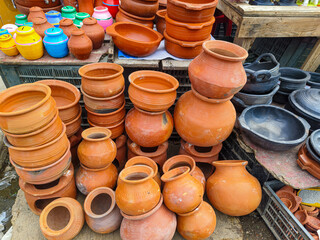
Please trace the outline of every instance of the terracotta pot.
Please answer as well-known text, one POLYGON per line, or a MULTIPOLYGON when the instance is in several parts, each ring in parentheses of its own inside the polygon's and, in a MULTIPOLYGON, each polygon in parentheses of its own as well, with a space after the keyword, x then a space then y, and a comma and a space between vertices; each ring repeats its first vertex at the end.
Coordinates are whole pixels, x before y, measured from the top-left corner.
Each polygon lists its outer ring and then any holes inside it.
POLYGON ((35 7, 31 7, 29 10, 29 14, 27 20, 28 18, 28 22, 33 22, 33 19, 38 18, 36 17, 46 18, 45 14, 42 9, 41 7, 34 6, 35 7))
MULTIPOLYGON (((20 13, 28 15, 29 13, 29 9, 31 8, 23 6, 15 2, 16 7, 17 9, 20 13)), ((58 6, 46 8, 47 7, 42 7, 42 9, 45 13, 46 12, 54 10, 57 11, 61 11, 62 5, 58 5, 58 6)), ((38 5, 33 5, 36 6, 40 6, 38 5)))
POLYGON ((71 149, 70 149, 72 157, 72 162, 75 168, 77 168, 78 167, 80 162, 79 161, 77 153, 78 144, 79 145, 82 139, 81 135, 83 130, 82 130, 81 126, 80 129, 72 136, 68 138, 71 146, 71 149))
POLYGON ((298 157, 297 162, 301 169, 308 171, 310 174, 319 179, 320 179, 320 174, 319 172, 320 168, 320 164, 311 157, 306 147, 306 144, 303 144, 300 148, 298 153, 298 157))
POLYGON ((121 211, 128 215, 140 215, 150 211, 157 205, 160 199, 161 194, 159 185, 157 183, 153 178, 154 172, 151 167, 145 166, 141 166, 137 165, 126 168, 121 171, 119 175, 120 181, 118 181, 118 185, 116 191, 116 200, 117 204, 121 211))
POLYGON ((89 120, 88 122, 91 127, 103 127, 108 128, 111 132, 111 139, 115 139, 121 135, 123 134, 125 128, 124 119, 120 121, 120 122, 113 125, 108 126, 108 125, 103 126, 99 126, 92 124, 89 120))
POLYGON ((63 198, 57 199, 50 204, 45 208, 40 216, 40 228, 42 232, 46 239, 50 240, 59 239, 73 239, 81 230, 84 224, 84 216, 81 204, 74 199, 65 197, 63 198))
POLYGON ((168 0, 167 3, 167 9, 168 9, 167 13, 170 18, 181 22, 191 22, 196 23, 205 22, 210 20, 214 14, 216 7, 218 3, 218 0, 210 0, 200 1, 200 2, 196 0, 168 0))
POLYGON ((280 199, 288 209, 291 209, 292 207, 292 203, 289 199, 285 198, 282 198, 280 199))
POLYGON ((165 41, 165 47, 166 51, 176 57, 182 58, 185 59, 192 59, 196 57, 203 51, 202 48, 203 43, 211 39, 211 36, 204 40, 200 41, 188 42, 190 41, 183 41, 175 39, 169 36, 165 29, 164 33, 165 41))
POLYGON ((290 192, 296 194, 296 192, 291 186, 285 185, 285 186, 278 190, 276 193, 281 192, 279 191, 283 191, 290 192))
POLYGON ((32 83, 34 84, 23 84, 8 88, 0 93, 0 128, 9 133, 16 134, 24 134, 36 131, 51 122, 56 113, 56 105, 54 100, 51 96, 51 91, 49 87, 42 84, 32 83))
POLYGON ((154 173, 153 175, 153 179, 158 183, 159 187, 161 187, 160 173, 158 171, 158 165, 151 159, 147 157, 141 156, 137 156, 128 160, 126 164, 125 163, 125 168, 127 168, 131 166, 148 166, 152 168, 154 173))
POLYGON ((78 10, 78 4, 77 0, 62 0, 63 5, 66 6, 71 6, 77 8, 77 12, 78 10))
POLYGON ((130 99, 135 106, 143 110, 153 112, 165 111, 171 106, 173 105, 176 99, 176 91, 179 86, 179 83, 177 79, 168 74, 156 71, 141 70, 131 73, 128 78, 130 83, 128 90, 128 92, 130 99))
POLYGON ((68 37, 69 38, 71 37, 71 33, 73 30, 77 30, 78 28, 74 25, 72 20, 70 19, 65 18, 61 20, 60 19, 59 25, 61 26, 59 26, 68 37))
POLYGON ((61 133, 58 137, 47 143, 43 145, 32 147, 19 147, 9 146, 9 153, 11 158, 14 162, 22 167, 31 168, 37 168, 46 166, 51 164, 55 162, 59 159, 64 155, 68 148, 69 142, 67 137, 65 133, 67 128, 63 124, 63 129, 61 133))
POLYGON ((126 113, 125 107, 125 103, 123 103, 121 107, 117 109, 113 109, 109 111, 103 112, 100 111, 100 113, 93 112, 86 108, 87 114, 87 118, 92 124, 100 126, 109 125, 113 125, 120 122, 125 117, 126 113))
POLYGON ((188 68, 189 77, 192 85, 197 92, 204 96, 215 99, 226 99, 232 96, 241 90, 241 88, 245 85, 247 78, 242 62, 247 58, 248 54, 246 50, 235 44, 223 41, 214 40, 212 41, 208 41, 203 44, 203 52, 191 62, 188 68), (203 63, 206 63, 206 68, 203 67, 203 63))
POLYGON ((153 29, 153 21, 155 17, 153 17, 155 16, 146 18, 144 17, 140 17, 129 13, 124 10, 119 6, 119 11, 116 16, 115 20, 117 21, 115 22, 132 22, 141 24, 149 28, 153 29))
POLYGON ((163 192, 164 202, 168 209, 178 214, 190 212, 194 210, 202 201, 203 196, 204 192, 202 184, 199 181, 189 174, 190 168, 185 166, 172 169, 162 175, 161 180, 165 183, 164 185, 163 192))
POLYGON ((136 16, 145 17, 153 17, 155 16, 159 6, 158 1, 153 1, 135 0, 122 0, 118 3, 120 3, 120 7, 125 11, 136 16))
POLYGON ((103 168, 98 169, 88 168, 81 164, 79 170, 77 171, 76 178, 76 184, 78 189, 82 194, 86 195, 88 194, 95 189, 101 187, 105 187, 114 188, 116 184, 118 173, 116 167, 112 164, 110 162, 110 164, 103 168))
POLYGON ((175 128, 182 139, 191 144, 201 147, 208 147, 216 145, 224 141, 231 133, 235 123, 236 117, 236 112, 233 104, 229 101, 217 104, 216 101, 202 96, 193 90, 194 91, 189 91, 182 95, 177 102, 174 113, 175 128))
POLYGON ((115 141, 117 148, 117 153, 116 158, 113 162, 117 168, 119 173, 124 167, 127 160, 127 145, 126 147, 127 137, 124 135, 120 135, 122 136, 117 137, 115 141))
POLYGON ((36 6, 43 8, 48 8, 57 6, 61 4, 60 1, 50 0, 46 1, 40 0, 15 0, 15 3, 23 6, 31 8, 31 7, 36 6))
POLYGON ((65 123, 66 127, 66 133, 68 138, 72 136, 78 132, 81 127, 82 118, 81 120, 82 112, 82 108, 83 107, 79 106, 80 112, 79 110, 78 116, 77 116, 72 120, 69 122, 65 123))
POLYGON ((89 193, 84 202, 84 209, 86 222, 91 229, 95 232, 102 234, 111 233, 119 228, 123 217, 121 216, 120 211, 116 204, 115 199, 115 194, 113 190, 107 187, 101 187, 97 188, 89 193))
POLYGON ((183 214, 179 214, 178 218, 178 222, 177 229, 180 234, 183 238, 188 240, 201 239, 205 239, 209 237, 214 231, 216 226, 216 215, 214 210, 208 202, 203 201, 196 209, 191 212, 183 214))
POLYGON ((281 191, 276 193, 278 194, 277 195, 280 199, 285 198, 290 200, 292 204, 291 208, 288 209, 293 213, 297 211, 302 201, 301 197, 297 196, 293 193, 289 192, 281 191))
POLYGON ((71 36, 68 42, 68 47, 70 51, 74 57, 80 60, 83 60, 88 59, 93 48, 93 46, 92 42, 88 36, 86 36, 85 32, 81 29, 76 29, 78 30, 74 30, 71 32, 71 36))
POLYGON ((95 0, 94 3, 95 8, 96 7, 99 6, 103 6, 103 0, 95 0))
POLYGON ((308 220, 308 215, 306 210, 299 210, 295 212, 294 215, 299 221, 302 225, 304 225, 308 222, 309 218, 308 220))
POLYGON ((152 148, 145 148, 140 146, 133 142, 128 138, 127 144, 128 148, 128 159, 130 159, 136 156, 144 156, 150 158, 154 161, 161 167, 167 159, 168 141, 167 141, 156 147, 152 148))
POLYGON ((113 63, 109 63, 103 62, 105 63, 98 63, 88 64, 84 66, 79 69, 79 74, 82 78, 81 83, 82 90, 87 94, 93 97, 104 98, 113 96, 119 93, 123 90, 124 86, 124 79, 122 74, 124 70, 120 65, 113 63))
POLYGON ((102 26, 100 26, 95 18, 90 17, 83 20, 83 24, 81 28, 82 29, 83 29, 85 33, 91 40, 93 44, 93 49, 99 49, 102 45, 104 41, 105 36, 105 32, 102 26))
POLYGON ((168 140, 173 130, 173 120, 171 115, 168 111, 156 112, 147 112, 137 108, 133 108, 126 114, 125 124, 125 128, 129 138, 134 142, 141 146, 146 147, 155 147, 160 145, 168 140))
POLYGON ((248 163, 247 161, 239 160, 224 160, 222 161, 212 162, 216 169, 214 173, 207 181, 206 192, 211 204, 218 210, 230 216, 241 216, 246 215, 254 211, 260 204, 262 193, 260 184, 257 179, 247 172, 246 167, 248 163))
POLYGON ((165 29, 166 29, 166 25, 165 16, 167 12, 166 9, 162 9, 164 10, 158 10, 156 14, 156 20, 155 18, 156 23, 156 27, 157 31, 161 33, 162 35, 165 29))
POLYGON ((46 184, 39 185, 35 185, 25 182, 20 178, 19 183, 20 188, 24 191, 25 197, 31 211, 37 215, 39 215, 46 206, 57 198, 63 197, 67 197, 76 198, 76 190, 74 178, 74 169, 72 163, 68 170, 57 180, 53 182, 46 184))
POLYGON ((78 156, 81 163, 86 167, 96 169, 103 168, 109 165, 115 159, 117 151, 115 142, 111 140, 111 131, 106 128, 100 127, 93 127, 87 129, 82 132, 82 136, 83 140, 79 145, 78 150, 78 156))
POLYGON ((93 14, 94 10, 94 1, 92 0, 78 0, 79 10, 79 12, 85 12, 91 15, 93 14))

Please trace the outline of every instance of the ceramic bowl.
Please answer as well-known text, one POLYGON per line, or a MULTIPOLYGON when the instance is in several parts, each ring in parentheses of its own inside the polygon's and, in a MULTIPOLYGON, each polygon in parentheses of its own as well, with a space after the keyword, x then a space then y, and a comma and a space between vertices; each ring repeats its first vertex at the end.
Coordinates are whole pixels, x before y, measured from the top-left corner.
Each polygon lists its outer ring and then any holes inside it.
POLYGON ((307 82, 307 86, 308 84, 311 88, 315 88, 320 89, 320 73, 313 72, 309 72, 309 73, 311 77, 309 81, 307 82))
MULTIPOLYGON (((231 99, 231 101, 233 104, 235 108, 238 113, 242 113, 242 111, 248 107, 250 107, 250 105, 246 105, 243 101, 235 96, 231 99)), ((271 105, 272 101, 272 99, 268 102, 267 102, 263 104, 270 105, 271 105)), ((257 105, 259 105, 258 103, 257 105)))
POLYGON ((284 151, 292 148, 302 143, 308 136, 310 126, 305 120, 282 108, 270 105, 257 105, 246 108, 242 113, 238 120, 242 131, 245 134, 250 138, 252 142, 266 149, 274 151, 284 151), (291 130, 295 128, 295 132, 291 130))
POLYGON ((247 64, 244 66, 246 70, 247 69, 254 71, 254 72, 262 70, 266 70, 270 72, 272 76, 277 76, 279 73, 280 64, 276 59, 274 55, 270 53, 265 53, 261 55, 252 63, 248 64, 247 64), (266 61, 268 58, 269 60, 270 61, 266 61), (266 60, 264 61, 260 61, 262 60, 266 60))
POLYGON ((296 68, 284 67, 279 69, 280 74, 281 72, 280 81, 280 90, 284 92, 290 92, 294 91, 298 89, 303 89, 306 85, 306 84, 310 79, 311 75, 307 72, 296 68))
POLYGON ((284 104, 288 102, 288 98, 290 94, 290 93, 283 92, 279 90, 274 96, 273 99, 273 101, 277 103, 284 104))
POLYGON ((311 145, 319 157, 320 155, 320 129, 319 129, 315 131, 311 134, 310 139, 310 141, 311 145))

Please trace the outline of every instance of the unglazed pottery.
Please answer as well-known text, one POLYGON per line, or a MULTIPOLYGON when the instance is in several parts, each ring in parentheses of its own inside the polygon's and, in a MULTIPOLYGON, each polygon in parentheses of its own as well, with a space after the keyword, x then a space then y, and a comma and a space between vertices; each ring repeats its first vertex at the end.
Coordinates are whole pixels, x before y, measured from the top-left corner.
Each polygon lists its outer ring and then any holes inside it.
POLYGON ((120 7, 125 11, 136 16, 145 17, 154 17, 157 11, 159 6, 158 1, 153 1, 133 0, 121 0, 120 3, 120 7))
MULTIPOLYGON (((31 8, 23 6, 19 4, 16 2, 15 1, 15 5, 17 9, 17 10, 23 14, 29 14, 29 9, 31 8)), ((45 13, 46 12, 53 10, 57 11, 61 11, 62 5, 57 5, 59 6, 50 7, 46 8, 48 7, 42 7, 42 9, 45 13)), ((60 3, 60 1, 55 1, 58 3, 60 3)), ((36 6, 40 6, 38 5, 33 5, 36 6)))
POLYGON ((107 28, 106 31, 112 38, 115 45, 122 51, 130 55, 137 57, 142 57, 150 55, 156 51, 163 37, 160 33, 142 25, 137 23, 129 22, 117 22, 107 28))
POLYGON ((74 19, 75 21, 75 17, 77 12, 76 13, 76 8, 72 6, 65 5, 61 10, 61 15, 63 19, 69 19, 73 21, 74 19))
POLYGON ((316 161, 312 158, 308 152, 305 143, 299 150, 297 162, 300 168, 307 171, 312 175, 317 178, 320 179, 320 173, 319 175, 320 167, 320 163, 316 161))
POLYGON ((146 147, 155 147, 160 145, 168 140, 173 130, 173 120, 171 115, 169 111, 155 112, 150 112, 144 111, 135 107, 130 110, 126 115, 125 124, 126 131, 130 139, 134 142, 141 146, 146 147))
POLYGON ((94 8, 94 1, 90 0, 89 1, 87 0, 78 0, 79 10, 79 12, 85 12, 87 13, 91 16, 93 14, 94 8))
POLYGON ((43 39, 45 36, 45 31, 50 28, 51 28, 55 27, 50 23, 49 23, 45 17, 35 17, 33 20, 33 27, 36 33, 40 35, 43 39))
POLYGON ((4 34, 0 36, 0 44, 1 48, 0 49, 2 52, 8 56, 15 56, 19 54, 19 52, 16 45, 14 40, 10 34, 4 34))
POLYGON ((151 29, 153 29, 153 21, 155 17, 147 17, 149 18, 144 17, 140 17, 129 13, 124 10, 119 6, 119 11, 116 16, 116 22, 129 22, 138 23, 143 25, 151 29))
POLYGON ((79 144, 78 151, 78 156, 80 161, 85 167, 96 169, 103 168, 109 165, 115 159, 117 151, 115 143, 111 139, 111 132, 107 128, 99 127, 92 127, 94 128, 89 128, 83 131, 82 134, 83 141, 79 144))
POLYGON ((58 58, 62 58, 68 55, 69 54, 68 45, 67 46, 68 39, 67 35, 64 34, 62 29, 58 28, 50 28, 46 30, 45 31, 45 36, 43 40, 44 45, 48 53, 51 57, 58 58))
POLYGON ((74 21, 75 26, 79 28, 81 28, 83 24, 83 20, 86 18, 89 18, 90 16, 91 15, 85 12, 78 12, 76 15, 76 17, 74 21))
POLYGON ((295 212, 294 215, 299 221, 302 225, 305 225, 308 221, 308 214, 306 210, 299 210, 295 212))
POLYGON ((166 13, 166 9, 161 9, 163 10, 158 10, 156 13, 156 17, 155 19, 156 23, 156 27, 157 31, 161 33, 162 35, 163 33, 166 28, 166 23, 165 19, 166 13))
POLYGON ((125 119, 121 120, 120 122, 113 125, 98 126, 93 124, 88 120, 89 125, 92 127, 103 127, 108 128, 111 132, 111 139, 114 139, 118 137, 123 134, 125 127, 125 123, 124 125, 125 119))
POLYGON ((94 8, 94 12, 92 16, 92 17, 96 19, 99 25, 103 27, 104 31, 105 31, 107 27, 113 24, 113 19, 111 15, 108 10, 108 8, 101 5, 94 8))
POLYGON ((70 19, 64 18, 66 19, 63 19, 59 22, 61 30, 62 29, 65 35, 66 34, 70 39, 71 33, 73 30, 77 30, 78 28, 74 25, 72 20, 70 19))
POLYGON ((256 178, 249 174, 249 173, 246 169, 247 161, 239 160, 225 160, 221 161, 213 162, 213 164, 216 168, 214 174, 207 180, 206 193, 212 205, 218 210, 230 216, 241 216, 246 215, 254 211, 260 204, 262 193, 260 184, 256 178))
POLYGON ((117 109, 112 109, 108 111, 100 113, 92 112, 88 109, 86 107, 87 113, 87 118, 90 122, 92 124, 99 126, 108 126, 113 125, 118 123, 122 120, 124 119, 126 111, 125 108, 125 103, 123 103, 121 107, 117 109))
POLYGON ((148 212, 152 210, 158 203, 160 199, 161 194, 159 185, 157 183, 153 178, 154 172, 151 167, 145 166, 141 166, 137 165, 126 168, 121 171, 119 175, 120 181, 118 181, 118 185, 116 191, 116 200, 117 204, 121 211, 128 215, 140 215, 148 212))
POLYGON ((102 45, 104 40, 105 34, 103 27, 98 24, 96 19, 91 17, 90 17, 83 20, 83 24, 81 28, 82 29, 83 29, 85 33, 91 40, 93 44, 93 49, 99 49, 102 45))
POLYGON ((306 84, 310 79, 311 77, 309 73, 300 69, 287 67, 283 67, 278 71, 281 73, 280 80, 280 90, 286 92, 292 92, 298 89, 304 89, 306 85, 306 84))
POLYGON ((65 122, 66 128, 66 134, 68 138, 74 135, 78 132, 81 127, 82 119, 81 120, 82 114, 82 108, 80 105, 79 108, 80 110, 77 116, 72 120, 66 123, 65 122))
POLYGON ((88 59, 93 48, 93 46, 92 42, 88 36, 86 36, 85 32, 81 29, 77 29, 79 30, 74 30, 71 32, 71 36, 68 42, 68 47, 71 54, 76 58, 80 60, 83 60, 88 59))
POLYGON ((78 158, 77 151, 78 146, 80 143, 82 139, 81 135, 83 130, 81 127, 80 127, 78 131, 75 134, 68 138, 71 146, 71 149, 70 149, 72 157, 72 162, 74 166, 74 167, 78 167, 80 163, 78 158))
POLYGON ((86 222, 90 228, 94 231, 98 233, 104 234, 113 232, 119 228, 123 218, 120 213, 120 211, 116 204, 115 199, 115 195, 114 191, 110 188, 104 187, 96 188, 96 189, 89 193, 85 200, 84 205, 84 209, 86 222))
POLYGON ((40 221, 40 228, 42 232, 46 239, 50 240, 59 239, 73 239, 81 230, 84 224, 84 215, 83 210, 81 204, 77 200, 66 197, 62 197, 64 198, 57 199, 48 205, 43 211, 40 216, 39 223, 40 221))
POLYGON ((127 162, 127 145, 126 147, 127 138, 125 135, 121 135, 115 139, 115 141, 117 148, 117 153, 116 158, 113 162, 117 168, 119 173, 123 168, 124 167, 126 160, 127 162))
POLYGON ((61 13, 57 11, 53 10, 46 12, 45 15, 49 23, 50 23, 56 27, 59 27, 59 23, 62 18, 61 15, 61 13))
POLYGON ((302 198, 298 196, 297 197, 294 193, 290 192, 281 191, 277 192, 277 195, 281 200, 282 198, 289 199, 292 204, 291 208, 289 210, 293 213, 297 211, 302 201, 302 198))
POLYGON ((41 7, 33 6, 35 7, 31 7, 29 10, 29 14, 27 19, 29 22, 33 22, 33 18, 34 19, 37 17, 46 18, 45 14, 42 9, 41 7))
POLYGON ((245 67, 245 69, 247 76, 247 81, 245 85, 242 89, 241 92, 257 94, 263 94, 268 93, 277 86, 279 79, 281 75, 280 72, 278 75, 272 76, 270 72, 266 70, 262 70, 254 72, 253 70, 247 69, 245 67))
POLYGON ((107 7, 109 11, 113 18, 115 18, 117 14, 119 9, 118 10, 119 4, 119 0, 103 0, 102 2, 103 6, 107 7))
POLYGON ((48 8, 58 6, 61 4, 60 1, 50 0, 46 1, 38 0, 15 0, 15 3, 26 7, 30 8, 34 6, 38 6, 42 8, 48 8))
POLYGON ((177 96, 176 91, 179 86, 178 80, 172 76, 168 74, 156 71, 141 70, 131 73, 128 78, 130 83, 128 91, 129 97, 133 104, 137 107, 143 110, 153 112, 166 111, 175 101, 177 96))

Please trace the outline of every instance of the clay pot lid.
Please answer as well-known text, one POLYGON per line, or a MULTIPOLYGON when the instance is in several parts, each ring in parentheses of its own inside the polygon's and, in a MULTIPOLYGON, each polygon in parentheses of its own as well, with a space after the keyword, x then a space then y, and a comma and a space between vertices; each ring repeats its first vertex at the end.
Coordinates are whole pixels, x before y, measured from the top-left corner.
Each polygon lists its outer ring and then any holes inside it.
POLYGON ((190 173, 190 167, 184 166, 180 167, 174 168, 168 171, 161 176, 161 181, 166 183, 171 181, 176 180, 185 176, 190 173))
POLYGON ((62 26, 69 26, 73 24, 73 21, 71 19, 65 18, 61 20, 60 19, 59 25, 62 26))
POLYGON ((81 135, 83 139, 88 140, 86 141, 94 142, 103 141, 109 139, 111 136, 111 132, 109 129, 102 127, 92 127, 83 131, 81 135))
POLYGON ((167 15, 167 10, 165 9, 161 9, 163 10, 158 10, 156 13, 157 17, 164 19, 165 19, 166 13, 167 15))
POLYGON ((42 11, 44 10, 40 7, 36 6, 32 7, 28 10, 31 12, 35 12, 42 11))
POLYGON ((0 42, 6 41, 12 38, 13 37, 9 34, 2 34, 4 35, 0 35, 0 42))
POLYGON ((294 215, 299 221, 302 225, 304 225, 309 221, 309 217, 306 210, 299 210, 295 212, 294 215))
MULTIPOLYGON (((166 40, 173 43, 178 45, 184 48, 194 48, 198 46, 203 45, 203 43, 210 40, 211 38, 211 36, 210 35, 207 39, 200 41, 193 42, 178 40, 171 37, 167 34, 166 30, 164 30, 164 33, 163 33, 166 40)), ((219 40, 214 40, 217 41, 219 40)))
POLYGON ((71 6, 66 6, 62 7, 61 11, 68 13, 73 12, 76 10, 75 7, 71 6))
POLYGON ((170 3, 175 5, 189 10, 193 10, 200 11, 204 9, 212 8, 218 5, 218 0, 206 0, 204 4, 204 1, 199 2, 199 0, 168 0, 170 3))
POLYGON ((85 12, 79 12, 76 14, 76 18, 82 20, 86 18, 90 17, 90 14, 89 14, 85 12))
POLYGON ((73 31, 72 29, 71 35, 78 36, 84 35, 86 33, 82 30, 84 29, 74 29, 73 31))
POLYGON ((47 19, 44 17, 36 17, 32 19, 33 24, 38 25, 43 24, 47 22, 47 19))
POLYGON ((195 170, 196 166, 196 164, 193 158, 187 155, 177 155, 175 156, 174 156, 165 161, 165 162, 163 165, 162 169, 164 173, 168 172, 176 168, 184 166, 189 168, 189 172, 191 172, 191 173, 195 170))
POLYGON ((148 166, 152 168, 154 172, 153 178, 154 177, 157 175, 158 171, 158 166, 155 161, 154 162, 151 158, 143 156, 135 156, 128 160, 125 165, 125 168, 132 166, 138 166, 136 165, 143 166, 148 166))
POLYGON ((61 16, 61 13, 55 10, 51 10, 45 13, 46 16, 51 16, 49 17, 54 16, 61 16))
POLYGON ((140 20, 145 21, 153 21, 155 18, 155 16, 151 17, 142 17, 134 15, 130 13, 129 13, 123 9, 122 9, 120 5, 119 4, 118 8, 121 13, 125 15, 126 15, 131 18, 140 20))
POLYGON ((28 26, 22 26, 17 29, 17 33, 24 35, 27 34, 34 32, 34 29, 32 27, 28 26))
POLYGON ((14 17, 17 19, 27 19, 27 15, 25 14, 18 14, 14 17))
POLYGON ((311 134, 310 138, 310 142, 313 148, 320 157, 320 129, 319 129, 315 131, 311 134))
POLYGON ((125 168, 120 172, 119 177, 121 180, 122 181, 129 184, 138 184, 146 181, 154 177, 154 172, 152 168, 148 166, 136 165, 134 166, 132 166, 125 168), (136 174, 139 176, 134 176, 136 174), (130 178, 132 175, 132 179, 130 178))
POLYGON ((83 24, 88 25, 92 25, 97 24, 97 20, 96 19, 92 17, 87 17, 89 18, 85 18, 83 21, 83 24))

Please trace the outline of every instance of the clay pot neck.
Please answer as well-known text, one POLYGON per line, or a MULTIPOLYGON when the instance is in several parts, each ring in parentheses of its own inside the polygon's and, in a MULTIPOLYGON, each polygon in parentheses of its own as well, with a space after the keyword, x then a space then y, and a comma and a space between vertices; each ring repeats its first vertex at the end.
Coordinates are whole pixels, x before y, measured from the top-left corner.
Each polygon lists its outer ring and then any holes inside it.
POLYGON ((154 173, 153 177, 155 177, 157 175, 158 171, 158 165, 151 159, 147 157, 141 156, 137 156, 128 160, 125 166, 125 168, 132 166, 147 166, 153 169, 154 173))
POLYGON ((220 171, 227 172, 225 171, 231 172, 234 174, 240 173, 238 174, 243 174, 243 171, 247 172, 246 167, 246 166, 248 163, 247 161, 239 160, 223 160, 221 161, 215 161, 211 164, 216 167, 216 169, 215 173, 220 171))
POLYGON ((202 95, 193 88, 193 86, 191 86, 191 89, 194 96, 198 99, 204 102, 211 104, 216 104, 223 103, 229 101, 232 97, 233 99, 233 95, 230 96, 230 97, 222 99, 215 99, 206 97, 202 95))
POLYGON ((164 163, 163 168, 163 172, 165 173, 176 168, 183 167, 188 167, 190 172, 190 174, 194 172, 196 165, 194 160, 192 157, 185 155, 178 155, 169 159, 164 163))
POLYGON ((134 165, 136 166, 131 166, 124 169, 120 172, 119 177, 122 181, 128 184, 139 184, 144 182, 152 178, 153 178, 154 174, 153 168, 146 166, 134 165))
POLYGON ((116 204, 115 199, 115 194, 113 190, 109 188, 105 187, 100 187, 102 188, 95 189, 94 191, 90 192, 86 199, 84 203, 84 209, 87 215, 88 215, 92 218, 101 218, 106 216, 112 212, 116 204))
POLYGON ((111 132, 109 129, 101 127, 91 127, 93 128, 89 128, 83 131, 81 135, 82 135, 82 137, 85 141, 94 142, 99 142, 104 141, 110 138, 112 133, 111 132))
POLYGON ((182 167, 178 167, 171 170, 170 170, 162 175, 161 180, 166 183, 169 182, 177 180, 183 178, 189 174, 191 168, 184 166, 182 167))
POLYGON ((151 112, 143 110, 135 106, 134 107, 135 109, 143 114, 147 115, 151 115, 155 116, 156 115, 160 115, 166 112, 165 110, 163 111, 155 112, 151 112))

